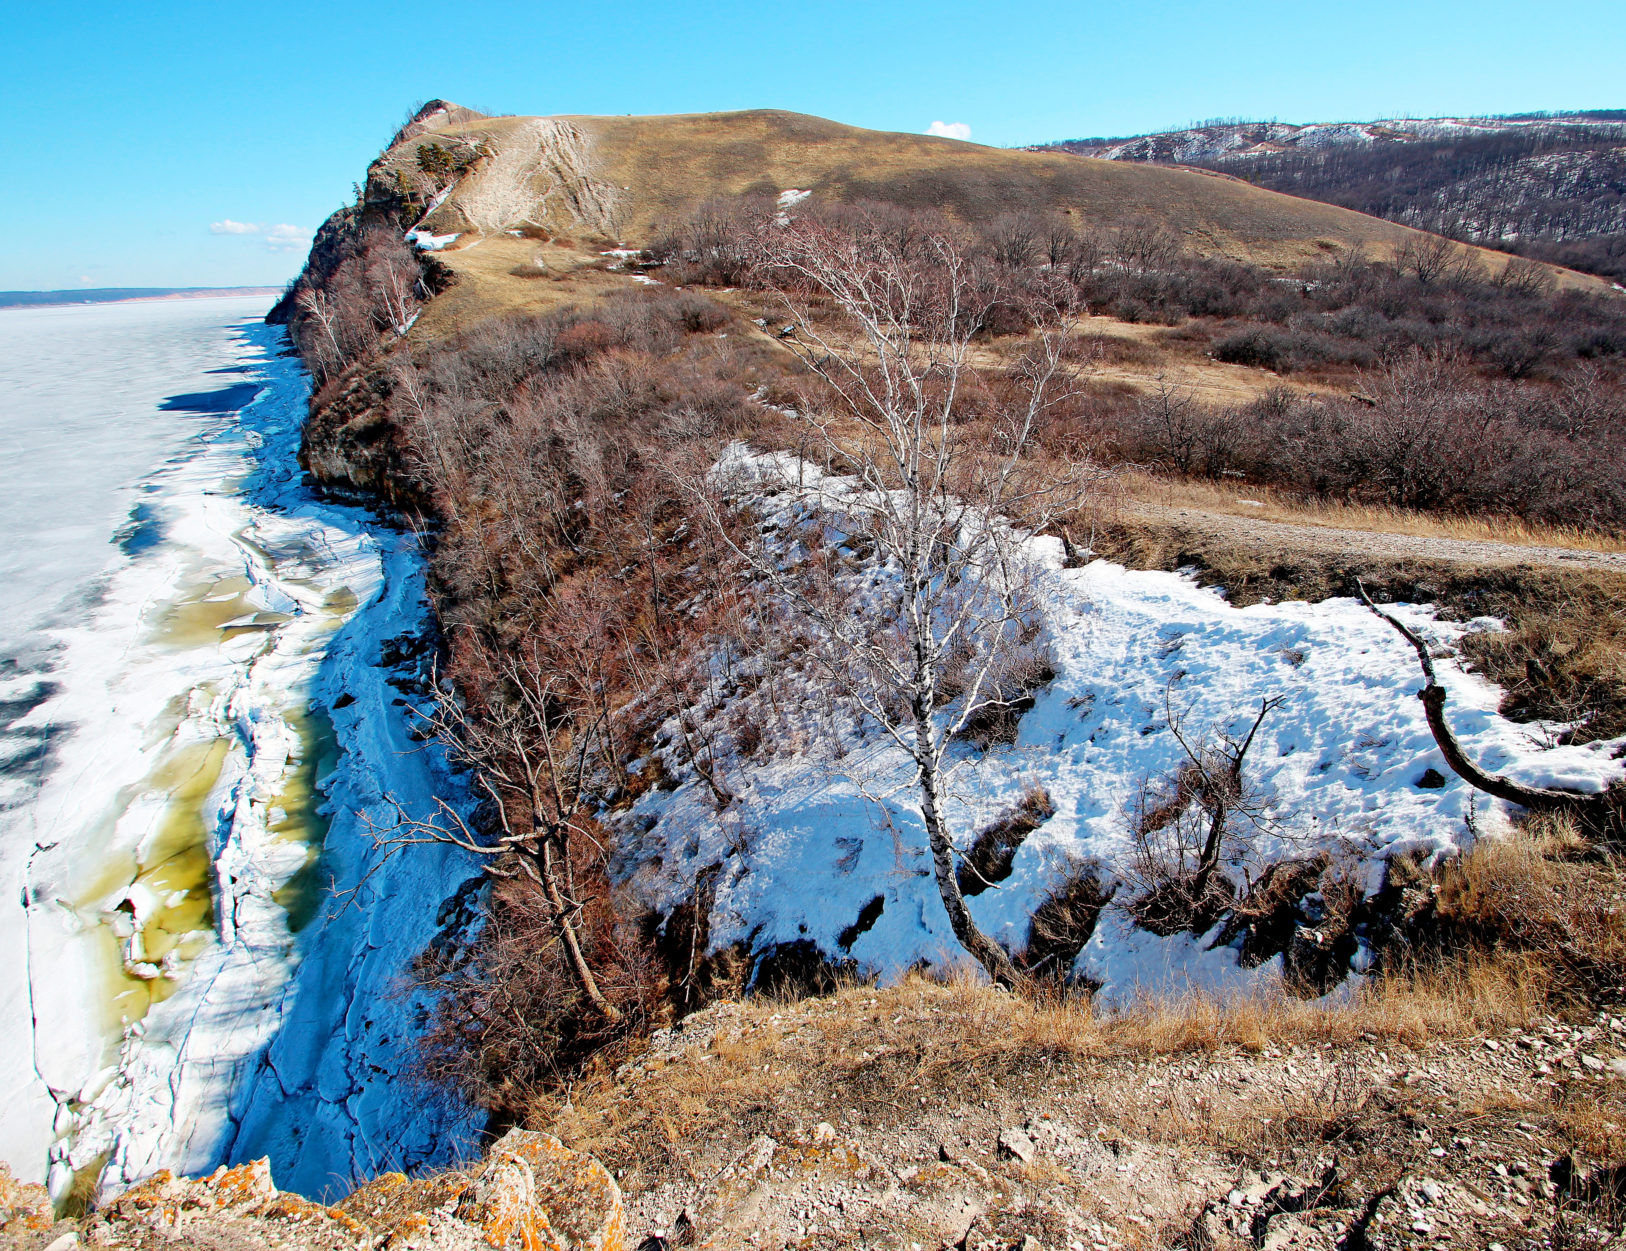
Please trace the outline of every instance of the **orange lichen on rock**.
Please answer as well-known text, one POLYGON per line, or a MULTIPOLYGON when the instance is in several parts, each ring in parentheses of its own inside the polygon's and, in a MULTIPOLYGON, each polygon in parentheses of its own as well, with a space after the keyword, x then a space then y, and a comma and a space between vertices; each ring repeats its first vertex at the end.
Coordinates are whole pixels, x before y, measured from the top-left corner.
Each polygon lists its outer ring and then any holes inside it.
POLYGON ((16 1180, 6 1164, 0 1162, 0 1233, 19 1234, 27 1232, 40 1232, 50 1229, 54 1221, 53 1209, 46 1187, 33 1183, 23 1183, 16 1180))
POLYGON ((547 1215, 567 1246, 585 1251, 616 1251, 626 1243, 625 1216, 619 1186, 601 1163, 592 1156, 568 1149, 556 1137, 531 1131, 512 1130, 493 1146, 491 1156, 507 1153, 528 1165, 534 1181, 534 1207, 547 1215))
POLYGON ((261 1159, 229 1168, 222 1166, 207 1178, 191 1184, 199 1189, 210 1210, 258 1205, 267 1203, 278 1195, 272 1180, 269 1159, 261 1159))
POLYGON ((523 1158, 496 1147, 457 1204, 457 1217, 479 1228, 486 1243, 495 1248, 504 1249, 516 1246, 526 1251, 565 1251, 563 1245, 554 1237, 547 1213, 537 1208, 535 1201, 536 1186, 531 1168, 523 1158))
MULTIPOLYGON (((268 1160, 220 1168, 207 1177, 187 1180, 163 1170, 110 1202, 91 1222, 117 1239, 119 1225, 143 1227, 167 1236, 181 1232, 207 1240, 231 1235, 222 1246, 258 1238, 263 1245, 323 1251, 360 1246, 381 1246, 390 1251, 625 1251, 625 1216, 619 1187, 600 1163, 547 1135, 517 1130, 505 1135, 477 1166, 418 1179, 391 1172, 363 1185, 332 1208, 275 1189, 268 1160)), ((0 1181, 0 1203, 7 1197, 4 1179, 0 1181)))

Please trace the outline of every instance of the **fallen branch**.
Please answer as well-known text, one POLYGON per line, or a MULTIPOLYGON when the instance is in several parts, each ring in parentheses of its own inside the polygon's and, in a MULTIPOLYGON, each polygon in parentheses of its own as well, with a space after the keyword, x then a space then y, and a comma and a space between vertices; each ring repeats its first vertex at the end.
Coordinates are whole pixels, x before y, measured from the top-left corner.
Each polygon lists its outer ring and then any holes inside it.
POLYGON ((1469 759, 1445 718, 1446 690, 1438 680, 1426 640, 1394 616, 1382 610, 1371 599, 1359 578, 1354 581, 1362 602, 1410 643, 1418 655, 1427 684, 1418 692, 1434 740, 1453 771, 1476 789, 1534 811, 1570 813, 1592 828, 1618 825, 1621 795, 1616 787, 1599 793, 1527 786, 1501 775, 1488 773, 1469 759))

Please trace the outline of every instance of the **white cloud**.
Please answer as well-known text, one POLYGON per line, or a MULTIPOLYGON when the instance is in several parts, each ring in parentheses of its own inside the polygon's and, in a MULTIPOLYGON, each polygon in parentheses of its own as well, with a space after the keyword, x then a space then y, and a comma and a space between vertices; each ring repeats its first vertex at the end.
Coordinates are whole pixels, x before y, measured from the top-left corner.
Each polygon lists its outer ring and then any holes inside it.
POLYGON ((925 133, 929 135, 960 140, 969 140, 971 136, 971 128, 968 124, 961 122, 955 122, 949 123, 937 120, 931 123, 925 133))
POLYGON ((300 250, 308 246, 312 231, 286 223, 271 225, 260 223, 239 222, 228 218, 218 222, 211 223, 209 229, 212 234, 241 236, 256 235, 263 236, 267 249, 273 252, 286 252, 300 250))
POLYGON ((308 229, 284 223, 271 226, 265 230, 267 246, 274 251, 291 251, 305 248, 310 243, 311 233, 308 229))

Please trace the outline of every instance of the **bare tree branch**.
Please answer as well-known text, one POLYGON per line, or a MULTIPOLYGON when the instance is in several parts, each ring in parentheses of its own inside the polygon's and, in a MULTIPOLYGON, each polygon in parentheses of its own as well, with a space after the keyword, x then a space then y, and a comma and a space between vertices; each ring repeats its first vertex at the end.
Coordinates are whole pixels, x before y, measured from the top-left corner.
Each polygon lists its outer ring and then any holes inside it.
POLYGON ((1621 799, 1617 788, 1595 793, 1526 786, 1501 775, 1489 774, 1469 759, 1445 717, 1446 691, 1437 678, 1427 641, 1395 616, 1380 609, 1372 600, 1360 579, 1355 583, 1362 602, 1410 643, 1418 656, 1425 678, 1425 686, 1418 693, 1432 734, 1438 747, 1453 771, 1478 790, 1534 811, 1571 812, 1589 823, 1610 824, 1619 820, 1621 799))

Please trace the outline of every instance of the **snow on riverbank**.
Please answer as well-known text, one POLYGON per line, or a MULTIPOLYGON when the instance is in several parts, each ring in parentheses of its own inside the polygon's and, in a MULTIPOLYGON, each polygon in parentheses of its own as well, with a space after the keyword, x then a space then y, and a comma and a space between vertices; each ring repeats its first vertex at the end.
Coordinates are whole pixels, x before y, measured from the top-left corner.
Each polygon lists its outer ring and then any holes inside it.
MULTIPOLYGON (((1166 698, 1192 732, 1213 725, 1245 728, 1262 697, 1281 698, 1248 755, 1248 776, 1266 789, 1281 830, 1259 840, 1254 864, 1324 848, 1368 876, 1384 857, 1402 853, 1449 854, 1486 829, 1506 828, 1504 808, 1455 778, 1436 749, 1415 693, 1422 684, 1414 654, 1392 629, 1351 599, 1232 607, 1220 593, 1179 574, 1131 571, 1105 561, 1063 569, 1059 541, 1030 540, 1057 673, 1022 720, 1017 742, 960 773, 951 824, 964 841, 1007 811, 1030 787, 1045 787, 1057 809, 1017 850, 1011 876, 968 902, 980 926, 1011 948, 1025 947, 1032 912, 1072 871, 1096 863, 1108 881, 1124 869, 1131 847, 1129 811, 1144 779, 1171 775, 1184 758, 1168 726, 1166 698), (1439 789, 1419 785, 1431 769, 1446 778, 1439 789)), ((738 801, 719 813, 709 791, 682 762, 675 723, 668 723, 665 766, 683 785, 642 795, 629 816, 638 833, 619 871, 663 913, 692 894, 701 874, 714 873, 710 936, 714 947, 744 941, 757 950, 804 939, 891 978, 915 963, 961 959, 935 889, 923 832, 907 792, 881 806, 863 798, 897 786, 910 776, 901 751, 883 739, 847 736, 839 761, 817 751, 773 756, 773 729, 759 757, 723 753, 719 773, 738 801), (862 934, 849 930, 875 898, 885 901, 878 919, 862 934)), ((1554 748, 1541 726, 1515 724, 1497 715, 1499 691, 1448 662, 1441 666, 1454 724, 1467 750, 1486 767, 1523 781, 1595 789, 1622 775, 1618 742, 1554 748)), ((1187 935, 1159 940, 1108 915, 1079 957, 1076 971, 1100 982, 1108 1003, 1167 986, 1240 987, 1272 974, 1269 967, 1243 976, 1231 951, 1207 951, 1187 935)), ((760 501, 766 529, 792 531, 809 499, 784 461, 734 448, 725 464, 780 488, 760 501)), ((792 724, 821 718, 817 691, 782 687, 777 698, 792 724)), ((1467 627, 1435 621, 1425 609, 1399 609, 1438 642, 1459 639, 1467 627)))
MULTIPOLYGON (((96 1177, 112 1188, 163 1167, 200 1172, 224 1160, 270 1153, 280 1185, 318 1195, 345 1188, 353 1176, 455 1157, 472 1143, 480 1122, 469 1109, 444 1105, 404 1082, 405 1055, 425 1006, 402 986, 410 960, 447 925, 467 924, 466 913, 443 906, 473 871, 447 848, 390 861, 346 908, 327 895, 366 878, 377 854, 364 823, 386 792, 424 808, 435 791, 456 793, 439 753, 412 740, 405 702, 380 660, 383 640, 426 629, 422 563, 414 540, 356 509, 316 499, 303 486, 295 459, 307 385, 279 330, 243 328, 239 367, 261 390, 242 412, 209 419, 191 455, 173 458, 143 489, 153 540, 107 576, 96 603, 52 637, 54 693, 27 716, 53 732, 52 762, 28 808, 37 849, 28 867, 27 965, 34 1020, 33 1064, 55 1103, 50 1179, 57 1194, 96 1177)), ((9 1132, 3 1150, 20 1175, 38 1175, 45 1160, 18 1156, 38 1131, 9 1132)))

